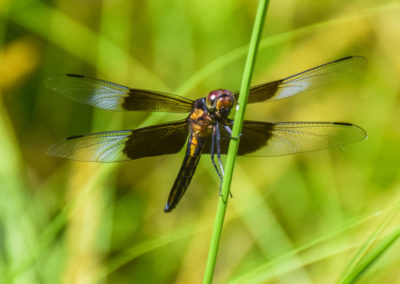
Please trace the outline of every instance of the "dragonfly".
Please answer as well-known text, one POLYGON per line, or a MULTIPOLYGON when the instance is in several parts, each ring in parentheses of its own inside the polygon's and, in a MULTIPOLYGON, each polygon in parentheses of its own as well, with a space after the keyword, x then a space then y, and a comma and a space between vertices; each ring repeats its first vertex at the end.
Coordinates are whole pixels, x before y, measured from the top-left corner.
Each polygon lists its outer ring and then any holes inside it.
MULTIPOLYGON (((45 84, 50 88, 75 101, 103 109, 117 111, 144 111, 188 113, 186 118, 179 120, 145 127, 133 130, 109 131, 69 137, 49 147, 47 154, 79 161, 114 162, 132 160, 148 157, 177 153, 186 145, 184 160, 173 185, 164 208, 164 212, 171 212, 183 197, 191 181, 202 154, 209 154, 213 165, 222 183, 224 172, 220 156, 227 153, 233 122, 229 116, 237 101, 239 92, 232 92, 226 89, 215 89, 206 96, 195 100, 164 92, 130 88, 106 81, 73 74, 49 77, 45 84), (216 155, 218 166, 215 160, 216 155)), ((275 156, 314 151, 360 141, 366 139, 367 133, 364 129, 354 124, 345 122, 266 122, 245 120, 240 136, 235 139, 240 139, 238 156, 275 156)), ((316 88, 345 76, 364 65, 367 59, 360 56, 349 56, 323 64, 291 76, 251 87, 249 91, 248 103, 281 100, 316 88)))

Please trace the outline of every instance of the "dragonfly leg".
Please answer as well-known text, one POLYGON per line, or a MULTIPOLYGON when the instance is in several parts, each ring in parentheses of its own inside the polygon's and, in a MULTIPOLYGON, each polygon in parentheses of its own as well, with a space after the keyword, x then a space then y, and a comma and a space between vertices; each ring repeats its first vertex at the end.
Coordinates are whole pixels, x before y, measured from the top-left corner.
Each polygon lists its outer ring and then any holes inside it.
POLYGON ((232 132, 231 128, 227 125, 224 125, 225 132, 226 131, 229 135, 230 137, 232 133, 232 132))
MULTIPOLYGON (((221 189, 223 177, 223 172, 222 170, 222 175, 218 167, 215 162, 214 157, 215 152, 216 132, 217 132, 215 126, 213 129, 213 132, 211 136, 211 156, 212 163, 219 177, 220 181, 220 185, 219 190, 221 196, 221 189)), ((218 156, 218 151, 217 154, 218 156)), ((217 142, 218 144, 218 141, 217 142)))
MULTIPOLYGON (((221 135, 220 131, 219 124, 216 124, 215 130, 216 142, 217 153, 217 157, 222 175, 221 179, 220 190, 219 188, 220 197, 222 194, 222 178, 224 175, 224 171, 221 159, 221 151, 220 147, 221 135)), ((233 196, 231 192, 229 192, 230 197, 232 198, 233 196)), ((231 129, 228 126, 229 130, 231 129)))
MULTIPOLYGON (((229 135, 231 139, 233 139, 238 140, 240 136, 242 136, 241 132, 239 135, 239 137, 233 137, 232 134, 232 130, 228 125, 224 125, 225 132, 226 131, 229 135)), ((233 126, 233 120, 230 120, 230 122, 233 126)))
POLYGON ((221 146, 220 148, 221 135, 220 130, 218 122, 215 127, 216 144, 217 152, 217 157, 220 168, 222 175, 223 177, 224 175, 224 171, 221 159, 221 146))

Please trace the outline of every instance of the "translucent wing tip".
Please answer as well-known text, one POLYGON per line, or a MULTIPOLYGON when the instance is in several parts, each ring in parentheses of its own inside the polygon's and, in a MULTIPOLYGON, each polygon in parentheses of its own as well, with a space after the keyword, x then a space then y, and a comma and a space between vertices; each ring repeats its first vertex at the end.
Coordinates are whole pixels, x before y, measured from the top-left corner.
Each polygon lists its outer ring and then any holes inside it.
POLYGON ((66 156, 64 155, 66 154, 61 151, 60 150, 60 144, 66 140, 64 140, 57 143, 53 144, 50 146, 48 148, 46 152, 47 155, 56 157, 60 157, 65 158, 66 156))
POLYGON ((336 62, 347 60, 351 60, 350 59, 355 61, 359 61, 361 63, 366 63, 367 61, 367 59, 363 56, 358 55, 355 55, 351 56, 347 56, 340 59, 336 60, 336 62))
POLYGON ((68 77, 82 78, 86 78, 84 76, 75 74, 65 74, 61 75, 57 75, 48 77, 44 82, 45 86, 53 90, 57 90, 57 87, 59 87, 61 79, 64 79, 68 77))
POLYGON ((78 136, 74 136, 76 137, 71 137, 60 141, 48 147, 46 154, 52 156, 64 158, 70 158, 73 149, 67 146, 69 146, 68 140, 73 139, 71 138, 80 137, 78 136))
POLYGON ((61 75, 57 75, 59 76, 52 76, 47 78, 44 83, 46 87, 52 90, 56 90, 55 86, 54 85, 54 80, 59 78, 63 76, 61 75))
POLYGON ((348 64, 348 69, 350 66, 350 70, 353 69, 360 69, 364 68, 367 63, 367 59, 363 56, 355 55, 357 56, 349 56, 333 61, 332 63, 345 61, 344 64, 348 64))
POLYGON ((367 140, 368 138, 368 134, 366 130, 359 126, 355 124, 344 122, 332 122, 333 125, 341 125, 348 126, 351 130, 353 135, 351 136, 354 137, 353 141, 350 141, 345 144, 352 143, 360 141, 367 140))

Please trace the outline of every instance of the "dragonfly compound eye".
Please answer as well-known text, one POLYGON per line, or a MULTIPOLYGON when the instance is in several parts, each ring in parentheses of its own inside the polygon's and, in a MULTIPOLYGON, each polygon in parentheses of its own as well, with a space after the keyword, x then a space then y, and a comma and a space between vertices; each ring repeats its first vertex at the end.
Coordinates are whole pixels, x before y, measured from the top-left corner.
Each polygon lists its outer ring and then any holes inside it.
POLYGON ((209 111, 215 111, 217 105, 217 101, 219 96, 219 92, 217 91, 211 91, 207 97, 206 101, 206 105, 209 111))

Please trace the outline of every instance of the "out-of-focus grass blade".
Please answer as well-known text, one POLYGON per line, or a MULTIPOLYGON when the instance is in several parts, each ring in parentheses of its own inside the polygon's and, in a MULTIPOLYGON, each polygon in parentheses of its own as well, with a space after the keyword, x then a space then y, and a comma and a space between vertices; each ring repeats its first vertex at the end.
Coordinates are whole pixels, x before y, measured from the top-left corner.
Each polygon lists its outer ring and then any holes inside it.
POLYGON ((286 260, 282 263, 295 265, 299 268, 290 275, 290 277, 286 278, 287 275, 281 275, 277 276, 278 281, 286 282, 290 279, 296 279, 301 283, 307 283, 311 281, 310 277, 305 269, 302 269, 303 265, 302 259, 297 255, 301 250, 295 249, 295 245, 291 242, 290 238, 281 225, 276 216, 267 203, 260 201, 264 201, 263 197, 252 180, 246 175, 246 171, 239 163, 236 167, 236 174, 242 178, 235 180, 235 188, 240 189, 247 188, 240 192, 240 198, 246 200, 245 202, 234 203, 235 208, 238 212, 240 217, 247 226, 247 228, 255 238, 255 242, 266 259, 270 259, 278 255, 283 251, 287 251, 291 253, 284 254, 286 260), (258 216, 256 220, 253 216, 258 216), (272 242, 274 245, 270 246, 272 242))
POLYGON ((109 260, 107 266, 104 270, 99 272, 98 277, 98 281, 106 277, 110 274, 129 262, 140 256, 150 252, 164 246, 188 237, 192 235, 201 232, 194 226, 187 226, 186 228, 182 228, 167 235, 164 235, 158 238, 151 240, 146 241, 132 246, 122 253, 109 260))
POLYGON ((18 265, 3 278, 10 281, 23 274, 25 270, 32 266, 35 261, 45 252, 48 247, 57 237, 60 231, 65 227, 68 217, 72 210, 81 204, 94 190, 98 188, 98 185, 105 181, 103 180, 110 175, 107 173, 115 168, 110 164, 103 164, 88 180, 86 184, 82 188, 79 197, 64 207, 63 209, 46 228, 38 239, 34 246, 31 250, 25 251, 24 257, 22 262, 18 263, 18 265))
MULTIPOLYGON (((399 212, 399 208, 397 207, 392 209, 388 215, 379 225, 373 233, 364 243, 359 249, 344 270, 341 279, 338 283, 349 283, 356 279, 354 277, 358 278, 358 273, 363 273, 364 269, 361 271, 359 267, 366 264, 366 263, 371 256, 372 251, 368 257, 368 250, 372 248, 381 234, 387 229, 393 219, 397 216, 399 212), (353 280, 349 282, 349 279, 353 279, 353 280)), ((388 247, 389 249, 389 244, 385 245, 383 244, 379 247, 385 247, 385 251, 388 247)), ((376 258, 379 258, 380 254, 376 251, 380 248, 375 249, 376 254, 376 258)), ((366 268, 373 263, 371 263, 364 267, 366 268)))
POLYGON ((339 283, 353 283, 360 278, 363 274, 367 272, 376 261, 378 261, 381 256, 397 241, 400 236, 400 227, 397 230, 379 242, 379 243, 370 253, 360 260, 359 264, 348 273, 339 283))
MULTIPOLYGON (((31 207, 27 206, 30 198, 23 183, 22 163, 19 151, 6 110, 3 107, 2 103, 0 102, 0 141, 0 206, 1 226, 0 249, 2 257, 0 257, 0 272, 3 276, 0 277, 2 278, 19 262, 24 258, 24 253, 28 250, 35 244, 37 235, 34 229, 34 218, 30 211, 31 207)), ((35 275, 28 273, 18 279, 28 282, 33 281, 35 275)))
MULTIPOLYGON (((21 157, 20 149, 14 131, 12 122, 6 108, 4 107, 2 97, 3 94, 0 86, 0 173, 0 283, 4 276, 7 275, 12 268, 24 258, 24 253, 34 245, 37 240, 37 233, 35 229, 35 225, 37 215, 32 214, 31 200, 30 191, 26 187, 24 175, 25 164, 21 157)), ((34 270, 32 269, 20 277, 17 281, 28 283, 32 283, 37 276, 34 270)), ((4 40, 6 37, 6 23, 0 19, 0 45, 3 53, 4 40)), ((2 8, 5 13, 7 4, 2 8)), ((6 68, 10 66, 2 66, 6 68)))
POLYGON ((306 257, 302 257, 303 262, 292 262, 288 265, 284 265, 287 261, 295 256, 321 244, 336 236, 337 236, 344 232, 361 225, 381 215, 388 210, 392 210, 392 208, 385 210, 376 212, 364 217, 364 218, 351 221, 344 225, 339 227, 300 246, 278 256, 270 261, 261 264, 231 278, 228 282, 231 283, 257 283, 267 281, 279 276, 308 265, 312 263, 315 263, 324 259, 349 250, 357 245, 350 246, 346 245, 343 245, 339 247, 330 248, 319 255, 314 255, 306 257))
POLYGON ((118 45, 104 36, 96 33, 67 15, 56 9, 52 8, 43 2, 39 1, 31 0, 28 5, 21 7, 10 9, 9 13, 4 15, 12 21, 37 34, 51 42, 61 47, 70 53, 78 57, 83 61, 95 66, 98 64, 97 48, 101 41, 102 50, 106 49, 108 54, 112 54, 112 60, 107 61, 107 65, 99 65, 99 69, 100 73, 107 74, 113 70, 126 69, 123 67, 130 66, 133 74, 140 74, 137 80, 145 81, 148 84, 164 90, 168 90, 168 88, 161 80, 145 67, 133 58, 124 50, 118 45))

